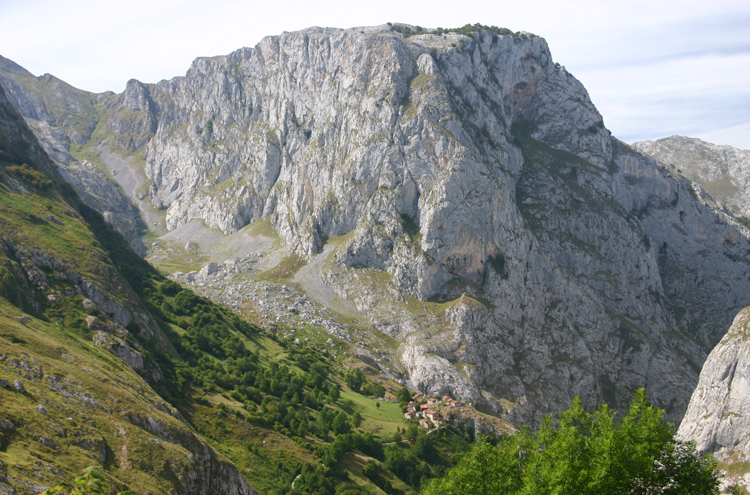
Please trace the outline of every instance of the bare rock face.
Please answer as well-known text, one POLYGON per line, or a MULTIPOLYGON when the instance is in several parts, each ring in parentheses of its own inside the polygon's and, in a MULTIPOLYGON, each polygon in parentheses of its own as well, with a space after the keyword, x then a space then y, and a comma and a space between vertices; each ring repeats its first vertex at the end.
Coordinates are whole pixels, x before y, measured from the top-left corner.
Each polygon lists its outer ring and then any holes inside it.
POLYGON ((120 338, 112 335, 100 330, 94 332, 92 341, 97 345, 103 347, 113 354, 121 359, 135 371, 143 371, 144 368, 143 357, 141 353, 133 349, 124 341, 120 338))
POLYGON ((149 91, 158 109, 159 126, 148 154, 146 173, 153 182, 152 199, 159 208, 166 208, 169 230, 198 217, 230 234, 255 219, 270 217, 284 241, 306 256, 319 251, 325 238, 354 231, 354 239, 340 261, 350 267, 368 266, 387 270, 401 289, 422 300, 436 293, 443 284, 456 277, 479 279, 488 258, 502 252, 509 230, 518 230, 521 220, 514 206, 515 177, 524 163, 519 149, 511 143, 510 123, 516 120, 534 120, 534 135, 564 149, 574 149, 599 166, 611 159, 609 136, 582 86, 552 61, 543 38, 483 35, 476 40, 460 35, 402 37, 381 27, 364 30, 325 30, 316 28, 264 39, 255 49, 243 49, 224 57, 196 60, 186 77, 158 84, 149 91), (556 118, 561 114, 573 115, 573 122, 556 118), (593 126, 597 132, 579 132, 593 126))
POLYGON ((616 406, 626 404, 634 387, 645 386, 655 402, 679 420, 702 363, 737 311, 750 301, 747 230, 697 185, 612 138, 583 86, 551 57, 545 41, 532 35, 421 35, 405 39, 381 26, 359 30, 311 29, 264 39, 259 45, 221 57, 196 60, 186 76, 148 87, 160 122, 147 155, 146 173, 153 182, 151 200, 166 211, 168 229, 198 218, 229 233, 257 219, 269 218, 284 241, 304 257, 316 255, 328 237, 350 234, 333 256, 344 272, 328 275, 327 282, 340 296, 351 299, 374 324, 402 342, 398 358, 416 387, 428 393, 449 393, 469 399, 497 414, 533 422, 566 406, 572 395, 579 394, 589 406, 605 400, 616 406), (398 298, 454 300, 463 293, 487 304, 460 304, 432 320, 386 310, 393 291, 371 292, 349 275, 367 269, 387 271, 398 298))
POLYGON ((711 195, 725 203, 734 214, 750 217, 750 150, 744 150, 725 145, 717 145, 694 138, 675 135, 654 141, 644 141, 633 143, 635 149, 679 171, 705 188, 711 195))
MULTIPOLYGON (((713 453, 716 459, 729 464, 750 462, 750 308, 745 308, 738 314, 729 330, 707 358, 700 375, 700 380, 691 398, 689 406, 678 431, 678 436, 686 440, 694 440, 698 451, 705 453, 713 453)), ((732 481, 740 482, 746 487, 750 486, 750 473, 738 473, 747 475, 740 479, 736 470, 732 470, 732 481)))

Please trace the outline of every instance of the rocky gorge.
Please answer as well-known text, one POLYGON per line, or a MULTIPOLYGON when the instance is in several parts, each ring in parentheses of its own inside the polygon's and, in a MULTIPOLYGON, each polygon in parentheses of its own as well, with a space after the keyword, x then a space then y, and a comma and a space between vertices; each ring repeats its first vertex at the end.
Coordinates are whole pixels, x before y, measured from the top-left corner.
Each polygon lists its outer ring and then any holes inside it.
POLYGON ((269 321, 291 325, 300 319, 362 348, 352 352, 377 362, 385 374, 422 392, 460 397, 513 423, 538 423, 543 415, 564 409, 575 394, 590 408, 603 401, 622 409, 636 387, 645 387, 651 399, 676 422, 682 418, 706 357, 738 312, 750 303, 750 232, 699 184, 612 136, 583 85, 554 60, 543 37, 479 26, 467 32, 426 33, 406 37, 391 25, 352 29, 313 28, 263 39, 258 45, 223 56, 197 59, 185 76, 153 84, 130 80, 124 93, 95 95, 72 88, 51 76, 34 77, 3 58, 0 83, 53 158, 90 205, 100 211, 145 255, 164 270, 169 259, 184 258, 186 239, 170 240, 196 225, 215 242, 197 243, 199 266, 171 270, 174 278, 240 310, 249 299, 269 321), (286 269, 271 282, 256 280, 278 267, 286 269), (241 271, 252 279, 235 280, 241 271))

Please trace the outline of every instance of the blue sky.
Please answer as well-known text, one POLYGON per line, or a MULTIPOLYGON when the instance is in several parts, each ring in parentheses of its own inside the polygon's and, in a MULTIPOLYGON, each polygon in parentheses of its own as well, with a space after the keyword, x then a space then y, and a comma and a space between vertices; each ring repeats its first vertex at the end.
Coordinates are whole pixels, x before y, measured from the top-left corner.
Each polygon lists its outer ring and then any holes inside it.
POLYGON ((36 75, 50 73, 79 88, 94 91, 122 91, 130 77, 149 83, 184 74, 195 57, 225 54, 243 46, 254 46, 262 37, 314 26, 350 27, 400 21, 430 27, 454 27, 476 22, 532 32, 547 39, 554 59, 583 82, 612 132, 626 142, 680 134, 750 150, 750 1, 718 0, 587 1, 508 0, 476 1, 435 0, 412 2, 407 0, 349 1, 322 0, 280 1, 131 0, 127 2, 103 0, 0 0, 0 54, 17 62, 36 75))

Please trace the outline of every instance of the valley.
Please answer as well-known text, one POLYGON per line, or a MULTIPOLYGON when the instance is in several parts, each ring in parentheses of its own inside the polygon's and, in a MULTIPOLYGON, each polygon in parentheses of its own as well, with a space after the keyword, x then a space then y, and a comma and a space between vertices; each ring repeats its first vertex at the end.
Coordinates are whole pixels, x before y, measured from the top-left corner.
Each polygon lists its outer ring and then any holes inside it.
POLYGON ((613 138, 582 84, 553 60, 543 37, 479 25, 457 29, 414 32, 396 24, 353 29, 312 28, 271 37, 225 56, 196 59, 187 75, 150 85, 131 79, 123 94, 95 94, 74 88, 48 74, 37 77, 8 59, 0 58, 3 113, 3 274, 3 381, 22 376, 33 393, 1 392, 3 411, 2 484, 31 492, 81 470, 89 460, 102 464, 116 489, 137 486, 141 493, 289 493, 358 493, 413 493, 457 463, 478 435, 499 435, 567 409, 575 395, 588 411, 603 403, 622 416, 638 388, 677 425, 683 419, 706 358, 750 299, 750 235, 738 185, 724 198, 716 185, 731 180, 695 171, 641 143, 631 146, 613 138), (448 396, 473 404, 434 434, 404 421, 401 405, 375 399, 402 389, 427 396, 448 396), (345 381, 350 370, 364 370, 368 391, 355 392, 345 381), (88 424, 73 436, 92 440, 69 442, 66 421, 88 424), (62 469, 53 459, 62 452, 76 460, 62 469), (35 404, 54 411, 46 428, 35 404), (161 452, 148 467, 132 463, 161 452), (103 385, 121 382, 116 395, 103 385))

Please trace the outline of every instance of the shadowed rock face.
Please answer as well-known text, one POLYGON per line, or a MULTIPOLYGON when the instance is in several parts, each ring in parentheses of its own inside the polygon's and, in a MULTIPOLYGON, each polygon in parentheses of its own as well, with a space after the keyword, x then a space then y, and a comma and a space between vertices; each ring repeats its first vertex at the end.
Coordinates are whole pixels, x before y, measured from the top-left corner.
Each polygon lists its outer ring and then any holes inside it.
POLYGON ((421 392, 457 395, 515 422, 532 422, 567 407, 571 396, 580 395, 588 407, 604 400, 623 408, 635 387, 646 387, 650 397, 675 420, 681 418, 705 357, 741 308, 750 303, 749 232, 698 186, 613 138, 582 85, 552 59, 544 39, 524 34, 500 36, 479 30, 471 37, 453 33, 404 38, 384 26, 345 30, 317 28, 266 38, 253 48, 244 48, 226 56, 196 59, 186 76, 148 86, 132 80, 123 95, 100 96, 103 123, 116 146, 143 153, 153 206, 166 211, 166 227, 171 230, 197 218, 230 234, 258 219, 269 218, 287 247, 312 260, 330 237, 349 234, 332 252, 321 279, 378 329, 400 341, 397 364, 421 392), (422 302, 430 298, 454 302, 435 315, 393 310, 393 303, 411 296, 422 302), (388 272, 385 290, 360 280, 362 270, 388 272))
POLYGON ((675 135, 654 141, 644 141, 632 143, 636 149, 654 159, 680 171, 703 187, 716 198, 724 202, 735 215, 750 217, 750 150, 743 150, 725 145, 716 145, 698 139, 675 135))

